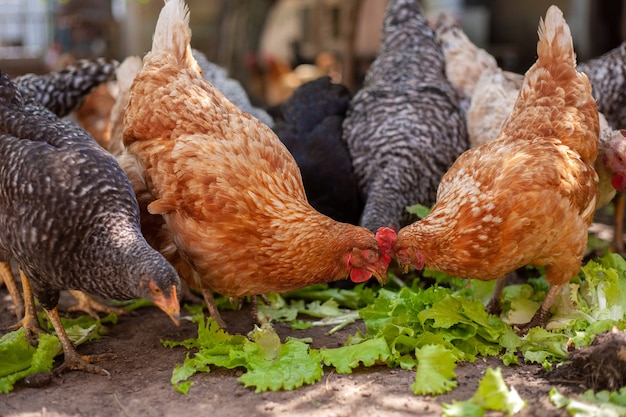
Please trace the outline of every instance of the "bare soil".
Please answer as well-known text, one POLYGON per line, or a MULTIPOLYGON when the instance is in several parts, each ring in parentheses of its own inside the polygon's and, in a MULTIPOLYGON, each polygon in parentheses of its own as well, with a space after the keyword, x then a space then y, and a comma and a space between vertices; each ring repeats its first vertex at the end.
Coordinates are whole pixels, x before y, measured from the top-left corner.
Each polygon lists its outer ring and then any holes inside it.
MULTIPOLYGON (((13 392, 0 396, 0 417, 61 416, 103 416, 110 417, 207 415, 230 417, 253 416, 353 416, 357 415, 389 417, 394 416, 441 416, 443 403, 466 400, 472 396, 487 367, 501 367, 507 384, 515 388, 529 404, 518 416, 568 416, 564 410, 558 410, 549 402, 548 393, 553 385, 544 378, 541 368, 535 365, 506 367, 496 358, 479 359, 474 363, 461 363, 456 370, 458 387, 449 393, 434 397, 416 396, 409 390, 416 372, 382 366, 362 368, 349 375, 340 375, 328 369, 318 383, 290 391, 255 393, 253 389, 244 388, 237 378, 243 371, 219 368, 191 377, 195 384, 186 396, 176 392, 169 381, 175 364, 184 361, 185 348, 164 348, 159 340, 181 340, 197 336, 197 325, 185 319, 178 328, 157 308, 145 308, 119 318, 106 337, 80 346, 78 350, 83 354, 112 353, 117 355, 116 360, 101 363, 111 374, 109 378, 80 372, 67 372, 40 389, 19 385, 13 392)), ((326 336, 327 328, 314 328, 296 331, 283 324, 276 324, 275 328, 283 340, 288 335, 312 338, 314 348, 339 346, 363 324, 356 323, 331 336, 326 336)), ((246 333, 254 327, 248 305, 239 311, 224 311, 223 316, 231 333, 246 333)), ((15 321, 11 303, 5 288, 0 288, 0 328, 4 329, 15 321)), ((580 387, 558 386, 561 393, 581 392, 580 387)))

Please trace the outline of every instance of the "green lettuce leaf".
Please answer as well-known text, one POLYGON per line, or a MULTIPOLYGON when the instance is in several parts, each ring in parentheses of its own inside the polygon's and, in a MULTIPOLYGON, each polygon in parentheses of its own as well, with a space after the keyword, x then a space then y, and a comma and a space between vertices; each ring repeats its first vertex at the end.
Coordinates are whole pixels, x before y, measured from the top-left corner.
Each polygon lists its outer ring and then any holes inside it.
POLYGON ((621 417, 626 415, 626 386, 618 392, 601 391, 597 393, 590 391, 585 392, 578 398, 570 398, 563 395, 554 387, 549 394, 551 402, 558 408, 565 408, 572 417, 621 417))
POLYGON ((526 403, 519 395, 514 388, 509 389, 504 380, 500 368, 488 368, 484 376, 479 383, 477 390, 469 401, 461 402, 454 402, 449 405, 444 403, 444 416, 460 416, 459 411, 467 411, 468 415, 482 416, 487 410, 502 411, 507 416, 513 416, 524 408, 526 403))
POLYGON ((456 376, 455 372, 457 357, 452 351, 440 345, 427 345, 415 350, 415 354, 417 359, 417 370, 415 380, 411 387, 414 394, 419 395, 435 395, 444 393, 449 391, 457 386, 457 382, 453 380, 456 376))
POLYGON ((337 373, 344 374, 348 374, 352 373, 352 369, 358 367, 361 363, 365 366, 371 366, 377 363, 379 364, 388 362, 391 356, 388 345, 383 338, 373 338, 354 345, 349 345, 337 348, 320 350, 321 357, 325 365, 335 367, 337 373))

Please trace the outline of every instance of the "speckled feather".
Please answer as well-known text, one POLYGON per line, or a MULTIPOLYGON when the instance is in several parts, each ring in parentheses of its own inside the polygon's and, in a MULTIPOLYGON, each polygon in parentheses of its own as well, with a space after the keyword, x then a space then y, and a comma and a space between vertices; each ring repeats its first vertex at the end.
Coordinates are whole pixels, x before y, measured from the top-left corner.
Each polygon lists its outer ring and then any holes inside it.
POLYGON ((626 40, 618 47, 606 53, 601 56, 583 63, 578 66, 578 71, 586 73, 593 87, 593 94, 597 101, 598 110, 603 113, 610 125, 616 129, 622 129, 626 128, 626 40))
POLYGON ((109 298, 124 299, 143 297, 149 293, 147 279, 153 279, 166 293, 179 282, 176 273, 159 253, 150 248, 140 232, 138 206, 129 181, 113 157, 100 147, 84 130, 69 122, 62 121, 34 100, 22 97, 13 83, 3 72, 0 76, 0 162, 0 243, 0 262, 13 258, 30 279, 34 294, 44 307, 50 309, 57 304, 60 289, 76 289, 109 298))
POLYGON ((27 74, 16 77, 14 81, 18 86, 22 94, 35 100, 58 116, 63 117, 78 108, 87 94, 101 83, 114 79, 118 61, 109 61, 102 58, 92 60, 80 60, 59 71, 53 71, 42 75, 34 74, 27 74))
POLYGON ((445 76, 443 55, 432 30, 423 16, 417 0, 392 0, 389 4, 384 21, 382 44, 379 55, 368 71, 363 88, 354 95, 343 126, 343 136, 351 155, 360 190, 366 203, 360 224, 372 231, 383 225, 399 227, 417 219, 406 212, 406 206, 419 203, 430 207, 434 202, 438 185, 442 176, 459 154, 469 147, 464 119, 460 111, 457 96, 445 76))
POLYGON ((557 8, 553 6, 546 15, 546 26, 538 46, 538 61, 527 73, 516 105, 498 140, 473 148, 461 155, 442 179, 435 206, 428 216, 400 231, 396 243, 398 253, 405 251, 414 258, 419 252, 426 266, 457 276, 485 280, 501 278, 508 272, 525 265, 546 266, 548 282, 557 286, 567 281, 579 270, 587 239, 587 228, 592 220, 597 198, 597 175, 592 166, 597 154, 599 124, 597 111, 587 77, 575 72, 575 59, 569 30, 557 8))

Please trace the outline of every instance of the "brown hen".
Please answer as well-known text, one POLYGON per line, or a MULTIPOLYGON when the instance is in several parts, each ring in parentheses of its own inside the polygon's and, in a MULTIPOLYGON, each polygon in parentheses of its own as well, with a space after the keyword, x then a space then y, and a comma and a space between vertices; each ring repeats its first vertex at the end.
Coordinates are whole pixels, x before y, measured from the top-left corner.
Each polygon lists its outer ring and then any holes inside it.
POLYGON ((203 77, 191 51, 187 6, 180 0, 166 1, 157 23, 151 51, 145 56, 143 67, 133 81, 124 119, 125 168, 135 174, 134 182, 143 200, 151 194, 153 200, 147 206, 148 214, 163 217, 165 225, 157 230, 143 230, 145 235, 162 233, 175 245, 174 249, 192 270, 182 275, 192 288, 202 291, 212 316, 223 325, 212 299, 212 291, 235 297, 289 291, 316 283, 329 282, 350 276, 353 281, 363 282, 373 275, 380 281, 384 281, 395 232, 381 232, 379 239, 387 249, 383 250, 372 232, 360 227, 337 222, 317 212, 307 202, 299 170, 292 156, 270 128, 235 106, 203 77))
POLYGON ((539 27, 538 60, 527 72, 517 102, 498 140, 474 148, 461 155, 442 180, 434 209, 424 219, 400 230, 396 242, 396 253, 401 264, 432 268, 456 276, 486 280, 499 279, 491 306, 494 311, 507 273, 525 265, 544 266, 550 289, 541 307, 522 331, 534 326, 545 324, 552 304, 562 285, 567 282, 579 271, 587 240, 587 229, 592 219, 597 199, 597 175, 592 166, 597 156, 599 128, 598 115, 587 76, 577 72, 570 30, 557 7, 551 6, 539 27))

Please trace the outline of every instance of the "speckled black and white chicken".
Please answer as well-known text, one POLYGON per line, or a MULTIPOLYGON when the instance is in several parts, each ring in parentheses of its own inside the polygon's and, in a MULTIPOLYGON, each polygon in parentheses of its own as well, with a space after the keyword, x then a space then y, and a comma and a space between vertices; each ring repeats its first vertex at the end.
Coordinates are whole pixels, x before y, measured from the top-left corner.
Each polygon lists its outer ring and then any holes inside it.
POLYGON ((626 40, 618 47, 596 58, 583 62, 578 66, 578 70, 585 73, 589 78, 593 88, 593 95, 596 100, 599 112, 603 113, 610 126, 616 129, 622 129, 626 128, 626 40))
POLYGON ((358 224, 363 206, 359 194, 356 178, 353 171, 351 157, 342 138, 342 124, 352 96, 347 88, 340 84, 332 83, 330 77, 324 76, 299 86, 287 100, 276 107, 274 131, 294 157, 300 169, 305 190, 309 203, 320 212, 338 221, 354 224, 358 224))
POLYGON ((105 151, 84 130, 69 122, 63 121, 35 100, 23 96, 6 74, 0 73, 0 194, 0 262, 15 260, 20 269, 27 309, 22 323, 29 338, 41 331, 38 326, 32 300, 33 294, 46 311, 63 346, 64 362, 57 371, 68 369, 81 370, 107 375, 107 370, 89 363, 102 358, 79 355, 65 333, 57 309, 60 290, 76 289, 107 298, 126 299, 143 297, 151 300, 177 322, 179 311, 177 295, 180 288, 179 278, 171 265, 157 252, 148 245, 141 233, 139 223, 139 209, 130 182, 112 155, 105 151))
POLYGON ((446 78, 442 52, 417 0, 390 0, 384 20, 381 49, 378 56, 367 72, 363 88, 354 95, 343 126, 343 137, 348 146, 365 205, 360 224, 373 231, 382 226, 400 227, 417 219, 406 211, 406 207, 419 203, 426 206, 434 204, 438 185, 443 175, 455 160, 468 146, 465 122, 460 110, 457 95, 446 78))
MULTIPOLYGON (((100 85, 115 78, 115 72, 118 65, 117 61, 99 58, 91 60, 80 60, 60 70, 42 74, 35 74, 31 73, 18 76, 13 80, 23 96, 35 101, 55 114, 59 117, 66 117, 79 108, 87 95, 100 85)), ((83 293, 79 291, 69 290, 79 303, 70 307, 69 311, 83 311, 95 317, 101 312, 122 314, 125 310, 105 305, 83 293)), ((15 311, 19 320, 23 314, 23 302, 10 268, 8 264, 0 266, 0 280, 4 280, 16 307, 15 311)))

